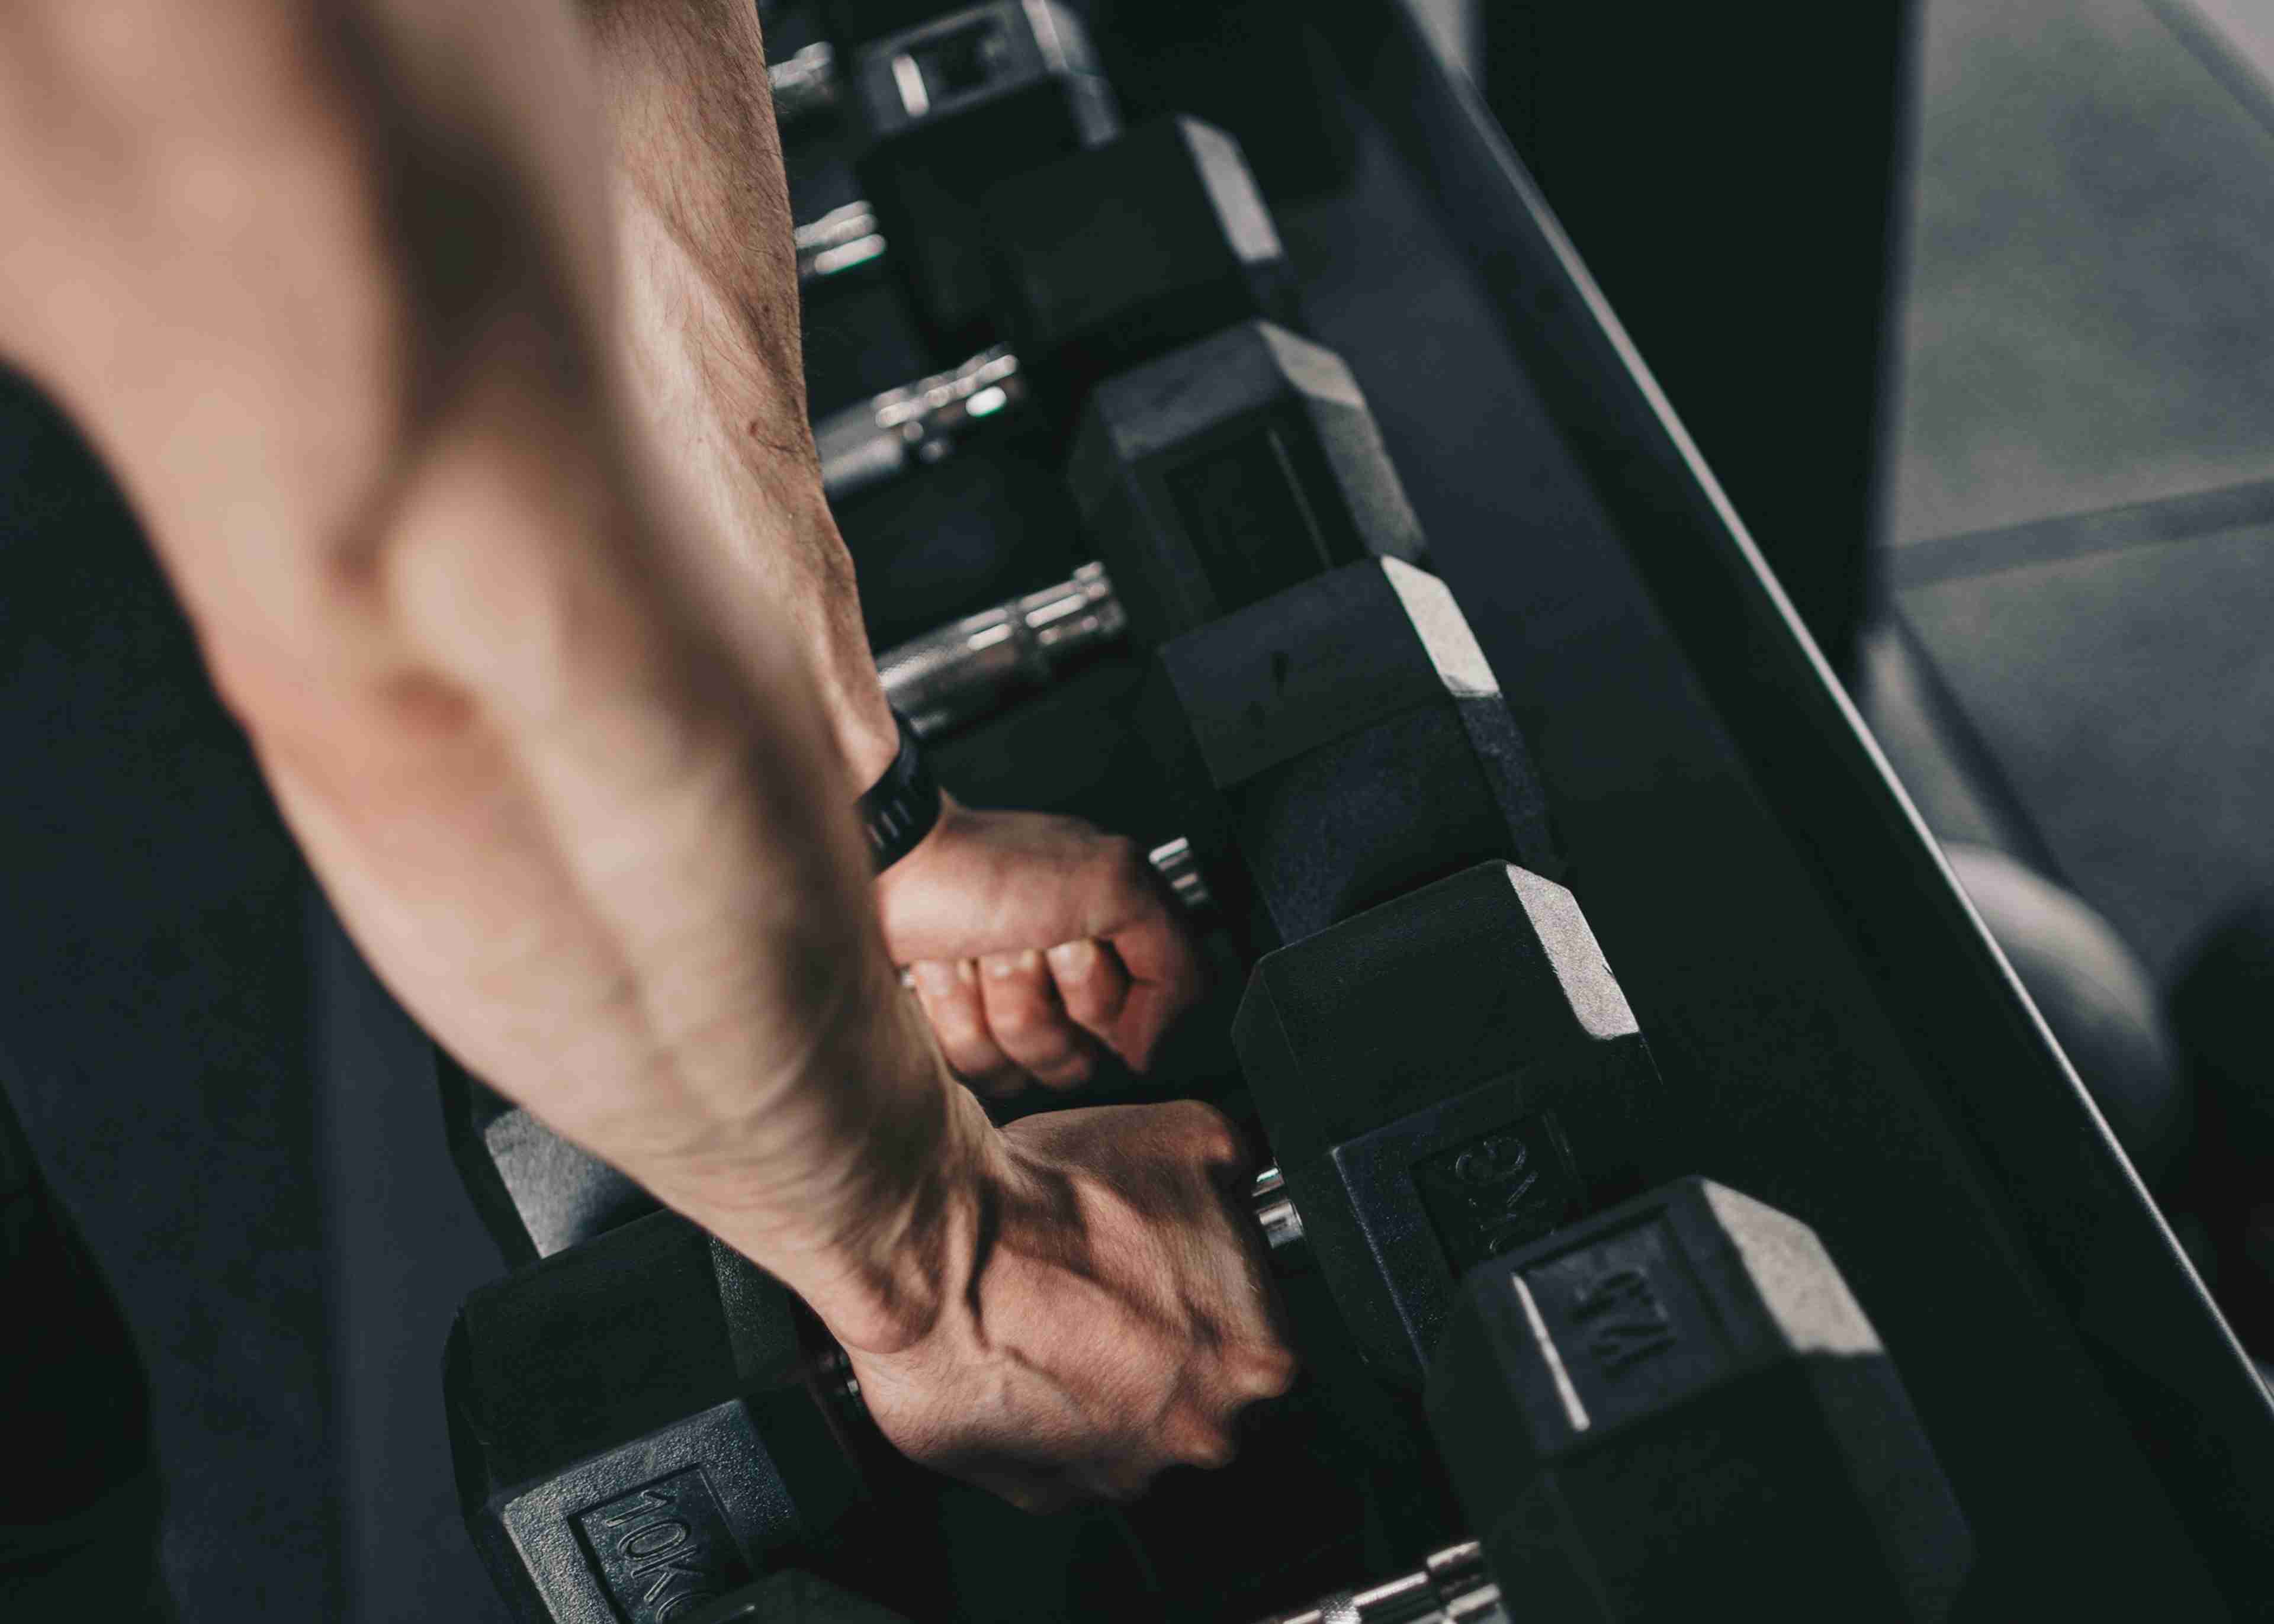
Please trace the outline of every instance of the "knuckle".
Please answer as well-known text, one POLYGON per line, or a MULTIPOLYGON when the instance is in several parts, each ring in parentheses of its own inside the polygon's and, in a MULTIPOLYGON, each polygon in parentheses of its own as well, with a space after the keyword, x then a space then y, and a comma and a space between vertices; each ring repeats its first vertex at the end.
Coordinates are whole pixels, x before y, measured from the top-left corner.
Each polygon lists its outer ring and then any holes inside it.
POLYGON ((975 1011, 959 1002, 948 1001, 932 1006, 930 1011, 935 1032, 944 1048, 954 1057, 956 1051, 973 1052, 983 1048, 986 1036, 984 1025, 975 1011))
POLYGON ((1000 1061, 976 1023, 962 1018, 944 1018, 934 1021, 935 1034, 944 1056, 960 1073, 982 1069, 1000 1061))
POLYGON ((1027 998, 1010 998, 988 1011, 988 1019, 997 1038, 1010 1043, 1025 1043, 1031 1047, 1033 1040, 1047 1035, 1052 1025, 1046 1011, 1036 1001, 1027 998))
POLYGON ((1068 1018, 1078 1023, 1101 1022, 1111 1012, 1110 1002, 1099 989, 1089 984, 1069 989, 1062 988, 1062 998, 1068 1018))
POLYGON ((1201 1101, 1184 1101, 1174 1106, 1183 1117, 1178 1125, 1187 1151, 1204 1165, 1214 1167, 1234 1165, 1246 1161, 1246 1147, 1238 1129, 1219 1109, 1201 1101))
POLYGON ((1244 1397, 1251 1401, 1279 1397, 1291 1389, 1299 1371, 1299 1363, 1291 1349, 1276 1341, 1259 1346, 1240 1373, 1237 1384, 1244 1397))
POLYGON ((1152 876, 1152 868, 1142 847, 1133 838, 1120 835, 1103 835, 1099 837, 1093 860, 1096 872, 1108 885, 1118 891, 1149 891, 1152 876))
POLYGON ((1064 1060, 1047 1068, 1038 1078, 1047 1086, 1060 1090, 1077 1087, 1090 1080, 1095 1071, 1095 1064, 1088 1054, 1077 1050, 1064 1060))
POLYGON ((1219 1469, 1231 1463, 1238 1455, 1237 1444, 1228 1426, 1196 1420, 1182 1428, 1171 1446, 1171 1452, 1176 1462, 1205 1469, 1219 1469))

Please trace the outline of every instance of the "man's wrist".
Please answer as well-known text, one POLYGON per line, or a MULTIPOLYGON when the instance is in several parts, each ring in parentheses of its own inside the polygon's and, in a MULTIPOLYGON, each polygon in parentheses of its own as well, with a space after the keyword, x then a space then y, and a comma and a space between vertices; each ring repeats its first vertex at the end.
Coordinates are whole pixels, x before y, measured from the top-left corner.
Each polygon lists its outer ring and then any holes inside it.
POLYGON ((855 688, 862 673, 855 673, 844 679, 841 688, 849 689, 832 708, 832 724, 851 782, 858 792, 876 783, 892 764, 901 744, 897 718, 886 701, 871 665, 865 667, 866 688, 855 688))
POLYGON ((910 1163, 907 1183, 837 1253, 834 1270, 804 1293, 807 1301, 841 1344, 861 1351, 884 1355, 904 1350, 930 1333, 968 1274, 1007 1160, 998 1134, 976 1098, 942 1071, 938 1135, 910 1163))
POLYGON ((856 803, 875 873, 882 875, 921 846, 941 821, 945 800, 911 725, 897 716, 899 747, 892 763, 858 798, 856 803))

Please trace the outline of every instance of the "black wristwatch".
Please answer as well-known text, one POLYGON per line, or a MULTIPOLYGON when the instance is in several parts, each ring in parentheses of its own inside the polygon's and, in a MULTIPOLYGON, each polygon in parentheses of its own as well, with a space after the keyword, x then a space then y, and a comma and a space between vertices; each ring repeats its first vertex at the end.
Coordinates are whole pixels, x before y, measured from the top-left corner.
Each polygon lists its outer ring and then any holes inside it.
POLYGON ((918 846, 937 823, 942 805, 941 793, 908 719, 894 710, 900 744, 894 759, 876 784, 861 796, 857 804, 871 851, 874 871, 880 874, 918 846))

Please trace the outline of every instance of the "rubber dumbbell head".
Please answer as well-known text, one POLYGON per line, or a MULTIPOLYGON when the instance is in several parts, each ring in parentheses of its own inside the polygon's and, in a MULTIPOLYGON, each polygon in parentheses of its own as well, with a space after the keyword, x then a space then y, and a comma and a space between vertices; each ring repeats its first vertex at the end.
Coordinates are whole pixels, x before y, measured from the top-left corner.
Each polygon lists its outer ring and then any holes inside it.
POLYGON ((1151 647, 1336 568, 1374 557, 1421 565, 1427 555, 1420 528, 1358 383, 1337 354, 1267 321, 1242 322, 1110 378, 1090 394, 1069 461, 1069 482, 1139 647, 1151 647))
POLYGON ((1349 566, 1293 587, 1160 646, 1140 705, 1140 726, 1170 786, 1181 833, 1191 841, 1212 891, 1251 959, 1417 886, 1486 859, 1504 858, 1551 877, 1561 872, 1539 777, 1480 648, 1443 583, 1393 558, 1349 566))
POLYGON ((987 309, 993 284, 977 200, 1005 173, 1108 140, 1120 127, 1111 89, 1099 73, 1086 29, 1072 13, 1048 0, 996 0, 875 40, 860 49, 850 78, 868 140, 855 169, 919 310, 943 343, 971 333, 987 309))
MULTIPOLYGON (((1035 435, 1038 454, 1072 436, 1087 392, 1110 373, 1252 318, 1290 323, 1296 313, 1291 282, 1275 229, 1235 145, 1219 132, 1189 120, 1169 119, 995 188, 977 230, 994 262, 989 294, 968 304, 955 339, 977 343, 989 326, 1013 335, 943 372, 831 412, 814 425, 827 495, 836 503, 950 455, 968 435, 984 430, 1035 435)), ((862 207, 845 211, 841 229, 815 232, 810 252, 874 257, 879 214, 862 207)))
POLYGON ((1107 67, 1133 117, 1177 109, 1206 118, 1237 134, 1270 197, 1289 200, 1342 190, 1354 173, 1357 154, 1356 117, 1346 105, 1341 74, 1316 26, 1332 11, 1294 0, 1094 0, 1089 11, 1107 67))
POLYGON ((529 1624, 575 1619, 663 1620, 747 1583, 763 1568, 819 1550, 860 1495, 862 1475, 854 1432, 836 1423, 827 1346, 802 1304, 753 1266, 674 1214, 655 1213, 520 1271, 470 1296, 454 1325, 445 1359, 445 1395, 462 1508, 475 1544, 502 1593, 529 1624))
POLYGON ((1665 1187, 1470 1272, 1432 1368, 1427 1400, 1432 1428, 1500 1590, 1543 1618, 1638 1621, 1717 1616, 1927 1620, 1946 1617, 1971 1561, 1972 1538, 1892 1360, 1817 1236, 1801 1222, 1718 1184, 1695 1178, 1665 1187))
POLYGON ((1296 323, 1295 282, 1272 218, 1236 140, 1214 126, 1186 117, 1148 122, 1109 142, 1007 176, 990 185, 983 199, 983 233, 998 265, 1000 316, 1008 338, 1035 375, 1069 409, 1085 388, 1113 372, 1236 322, 1256 318, 1296 323))
POLYGON ((1655 1071, 1630 1009, 1572 895, 1559 883, 1496 861, 1424 887, 1267 956, 1255 966, 1234 1023, 1233 1042, 1314 1264, 1324 1274, 1361 1354, 1390 1376, 1417 1384, 1453 1303, 1457 1280, 1472 1266, 1640 1188, 1663 1106, 1655 1071))
POLYGON ((517 1267, 655 1209, 654 1199, 629 1177, 555 1133, 470 1074, 439 1044, 432 1046, 444 1118, 446 1142, 478 1215, 510 1266, 517 1267))
POLYGON ((831 39, 840 48, 849 49, 922 26, 961 9, 953 0, 824 0, 821 9, 823 26, 831 39))
MULTIPOLYGON (((475 1544, 502 1593, 527 1624, 573 1620, 673 1620, 779 1568, 840 1560, 865 1538, 863 1506, 908 1507, 909 1497, 940 1486, 893 1452, 870 1419, 842 1354, 809 1309, 762 1270, 677 1214, 658 1211, 471 1293, 454 1325, 445 1359, 445 1397, 463 1513, 475 1544)), ((1249 1201, 1260 1225, 1274 1202, 1261 1181, 1249 1201)))

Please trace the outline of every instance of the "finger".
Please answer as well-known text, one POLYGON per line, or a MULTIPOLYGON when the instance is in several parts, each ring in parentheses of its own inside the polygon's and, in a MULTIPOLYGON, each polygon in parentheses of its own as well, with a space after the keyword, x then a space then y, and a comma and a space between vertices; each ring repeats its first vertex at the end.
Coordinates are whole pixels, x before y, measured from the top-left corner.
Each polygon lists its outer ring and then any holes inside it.
POLYGON ((1235 1408, 1282 1396, 1292 1387, 1300 1367, 1296 1355, 1284 1342, 1273 1341, 1225 1355, 1226 1378, 1236 1396, 1235 1408))
POLYGON ((1025 1082, 1022 1071, 993 1040, 983 1008, 976 966, 968 959, 952 962, 922 961, 910 966, 916 993, 951 1071, 976 1091, 994 1096, 1013 1093, 1025 1082))
POLYGON ((1219 1469, 1231 1463, 1237 1457, 1237 1443, 1228 1428, 1195 1418, 1172 1425, 1173 1430, 1164 1442, 1169 1454, 1176 1462, 1211 1470, 1219 1469))
POLYGON ((1118 954, 1093 939, 1083 939, 1050 947, 1046 959, 1060 1005, 1073 1024, 1111 1047, 1131 991, 1131 980, 1118 954))
POLYGON ((992 956, 980 962, 981 993, 986 1022, 993 1041, 1013 1062, 1046 1086, 1066 1089, 1087 1080, 1094 1070, 1094 1058, 1088 1041, 1061 1005, 1042 952, 1030 949, 1020 952, 992 956))
POLYGON ((1131 981, 1130 989, 1106 1041, 1134 1071, 1143 1071, 1149 1064, 1156 1047, 1177 1019, 1200 997, 1203 975, 1198 951, 1185 925, 1162 904, 1142 919, 1108 938, 1131 981))

